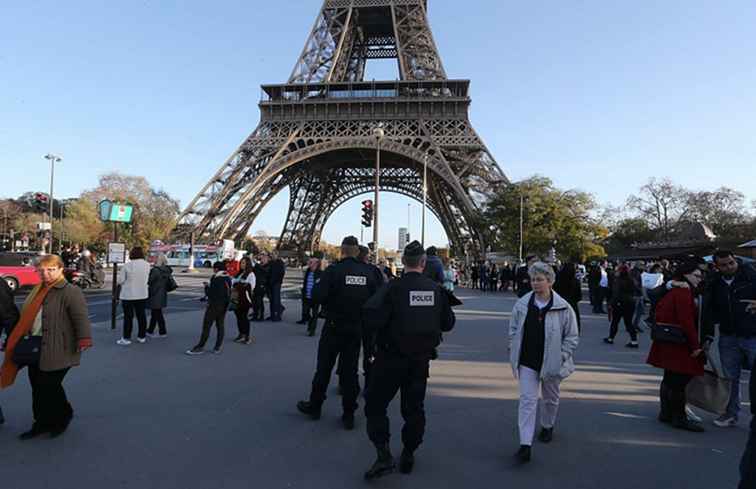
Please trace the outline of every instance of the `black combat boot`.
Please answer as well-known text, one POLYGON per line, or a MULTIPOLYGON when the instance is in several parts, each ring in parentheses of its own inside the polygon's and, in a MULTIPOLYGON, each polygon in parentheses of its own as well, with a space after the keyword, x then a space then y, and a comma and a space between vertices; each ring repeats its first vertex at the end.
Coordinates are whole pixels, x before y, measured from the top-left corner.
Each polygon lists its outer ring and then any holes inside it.
POLYGON ((524 464, 530 462, 531 458, 531 447, 526 445, 521 445, 519 450, 515 455, 516 462, 520 464, 524 464))
POLYGON ((354 413, 344 413, 342 416, 342 422, 345 429, 349 431, 354 430, 355 426, 355 422, 354 413))
POLYGON ((364 476, 366 480, 371 480, 379 478, 394 472, 395 468, 395 462, 391 453, 390 448, 388 443, 381 445, 376 445, 377 459, 370 469, 366 472, 364 476))
POLYGON ((552 428, 548 428, 542 427, 538 437, 538 440, 543 443, 550 443, 553 439, 553 426, 552 428))
POLYGON ((297 404, 297 409, 302 413, 309 416, 312 420, 319 420, 321 417, 321 407, 316 405, 309 401, 299 401, 297 404))
POLYGON ((404 448, 400 457, 399 470, 402 474, 409 474, 413 471, 415 460, 413 451, 404 448))

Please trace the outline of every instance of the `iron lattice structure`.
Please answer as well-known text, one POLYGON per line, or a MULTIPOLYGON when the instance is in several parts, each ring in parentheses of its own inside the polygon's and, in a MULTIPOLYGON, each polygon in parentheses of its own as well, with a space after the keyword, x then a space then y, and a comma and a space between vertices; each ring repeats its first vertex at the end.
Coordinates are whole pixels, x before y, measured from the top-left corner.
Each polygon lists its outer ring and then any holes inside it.
MULTIPOLYGON (((263 208, 281 189, 290 188, 290 205, 278 248, 303 254, 317 249, 325 223, 339 206, 353 197, 375 190, 375 154, 381 149, 381 191, 398 193, 422 202, 423 164, 428 163, 428 207, 440 220, 456 252, 479 252, 485 249, 475 216, 495 187, 508 181, 469 121, 469 80, 448 80, 426 16, 427 0, 325 0, 303 50, 286 85, 263 85, 263 97, 259 104, 262 120, 253 133, 239 146, 182 213, 177 230, 184 235, 192 231, 200 239, 244 239, 263 208), (396 59, 400 77, 398 81, 365 82, 365 66, 369 59, 396 59), (373 135, 375 126, 383 127, 385 135, 379 142, 373 135)), ((385 226, 391 217, 381 216, 385 226)))

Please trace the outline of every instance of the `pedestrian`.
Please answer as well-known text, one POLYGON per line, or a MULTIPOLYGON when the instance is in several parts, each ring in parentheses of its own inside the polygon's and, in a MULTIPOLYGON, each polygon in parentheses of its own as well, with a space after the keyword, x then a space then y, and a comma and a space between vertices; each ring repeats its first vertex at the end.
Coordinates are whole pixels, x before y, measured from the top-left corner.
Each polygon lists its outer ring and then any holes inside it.
POLYGON ((470 267, 470 271, 471 287, 473 290, 478 288, 479 272, 479 268, 473 263, 470 267))
POLYGON ((633 327, 638 332, 643 332, 644 330, 640 323, 643 319, 645 312, 645 300, 643 292, 642 279, 642 274, 645 273, 645 263, 641 261, 640 262, 636 262, 630 270, 630 276, 633 282, 635 289, 635 308, 633 318, 633 327))
POLYGON ((456 273, 449 259, 445 259, 444 280, 443 285, 446 290, 453 292, 455 287, 456 277, 456 273))
POLYGON ((147 300, 149 296, 149 290, 148 283, 150 271, 150 265, 145 259, 143 247, 134 247, 130 252, 129 257, 130 261, 123 266, 117 282, 120 288, 120 295, 124 316, 123 337, 116 342, 121 346, 131 346, 131 340, 134 316, 136 316, 138 327, 137 341, 143 345, 146 341, 147 324, 146 315, 147 300))
POLYGON ((296 409, 316 420, 320 419, 322 406, 334 366, 339 357, 341 362, 340 381, 343 408, 342 421, 346 430, 354 429, 354 413, 357 408, 357 398, 359 389, 358 374, 359 351, 362 338, 362 306, 376 291, 381 284, 377 280, 374 268, 358 260, 359 251, 359 242, 354 236, 348 236, 341 242, 341 260, 324 271, 314 290, 314 301, 326 308, 326 321, 321 334, 317 356, 317 367, 313 380, 309 400, 298 402, 296 409))
POLYGON ((314 336, 317 324, 318 309, 317 305, 313 300, 312 294, 315 284, 320 278, 321 273, 320 268, 320 260, 311 256, 308 261, 304 272, 303 281, 301 292, 302 302, 301 320, 296 323, 301 325, 308 324, 308 336, 314 336))
POLYGON ((517 288, 517 294, 519 298, 523 297, 532 291, 532 287, 531 287, 529 270, 532 265, 538 261, 538 257, 534 255, 531 255, 526 258, 526 263, 519 268, 516 273, 515 281, 517 288))
POLYGON ((252 309, 252 321, 261 321, 265 320, 265 313, 264 298, 267 292, 267 286, 270 269, 269 262, 269 258, 267 254, 263 253, 258 256, 258 260, 254 267, 255 281, 255 287, 253 292, 252 309))
POLYGON ((719 324, 719 349, 722 366, 731 382, 730 399, 725 413, 713 422, 720 427, 732 427, 737 425, 740 408, 740 382, 742 365, 752 365, 756 360, 756 315, 748 311, 748 301, 756 300, 756 271, 749 267, 740 265, 730 250, 720 250, 714 253, 713 259, 718 271, 712 278, 707 289, 707 298, 705 302, 708 306, 704 316, 709 324, 719 324))
POLYGON ((489 289, 491 292, 495 292, 498 290, 498 286, 499 272, 497 267, 495 263, 492 263, 488 273, 489 281, 489 289))
POLYGON ((519 299, 513 306, 509 335, 510 360, 514 377, 518 380, 520 396, 518 411, 518 419, 520 447, 515 456, 518 463, 528 463, 531 458, 531 446, 535 435, 536 415, 540 387, 542 399, 541 428, 538 439, 545 444, 552 441, 559 404, 561 382, 575 371, 573 357, 579 342, 579 335, 575 313, 567 301, 552 289, 556 274, 551 266, 542 262, 535 262, 529 267, 530 283, 533 290, 519 299))
POLYGON ((680 265, 673 276, 674 280, 687 282, 688 287, 674 287, 658 302, 656 310, 656 325, 665 324, 676 337, 667 339, 655 338, 652 344, 647 363, 664 370, 664 376, 660 386, 660 411, 658 419, 677 428, 694 432, 704 432, 702 425, 689 419, 685 412, 686 400, 686 388, 692 377, 704 375, 705 354, 699 339, 701 325, 697 324, 699 316, 696 304, 697 289, 703 278, 703 274, 698 268, 693 262, 680 265))
POLYGON ((268 278, 267 290, 270 303, 270 315, 269 319, 274 322, 278 322, 282 321, 282 315, 284 308, 281 301, 281 291, 286 269, 285 263, 273 252, 270 262, 270 270, 268 278))
POLYGON ((150 311, 150 322, 146 334, 149 338, 167 338, 167 333, 166 323, 163 311, 167 306, 167 297, 169 292, 176 290, 177 286, 172 273, 172 268, 167 265, 167 258, 165 254, 161 253, 156 258, 155 265, 150 271, 148 279, 148 287, 149 291, 148 304, 150 311), (159 334, 155 336, 156 326, 159 334))
POLYGON ((579 309, 579 305, 583 296, 581 283, 578 278, 576 265, 573 263, 567 263, 562 268, 556 277, 556 281, 554 285, 554 291, 567 301, 572 308, 575 314, 579 333, 581 330, 581 318, 579 309))
POLYGON ((207 307, 203 319, 202 333, 199 341, 196 346, 186 352, 187 355, 200 355, 205 353, 204 347, 209 337, 211 327, 215 324, 217 331, 217 335, 213 353, 219 355, 222 351, 222 347, 224 336, 224 330, 225 316, 229 306, 231 293, 232 281, 225 269, 225 264, 220 261, 216 261, 213 266, 214 273, 209 283, 205 283, 205 291, 207 298, 207 307))
POLYGON ((231 293, 231 301, 237 322, 238 331, 238 335, 234 340, 234 342, 246 345, 252 344, 255 340, 251 332, 251 326, 249 318, 249 312, 252 305, 252 295, 256 285, 256 278, 251 259, 247 256, 243 256, 239 262, 239 271, 232 281, 233 289, 231 293))
POLYGON ((426 249, 427 259, 426 267, 422 273, 438 284, 443 284, 444 280, 444 266, 441 259, 437 254, 437 250, 435 246, 431 246, 426 249))
MULTIPOLYGON (((9 337, 11 331, 19 319, 19 312, 14 301, 13 292, 5 281, 0 278, 0 350, 5 350, 5 341, 2 337, 5 331, 9 337)), ((0 425, 4 423, 5 419, 0 406, 0 425)))
POLYGON ((4 359, 0 372, 0 388, 6 388, 13 384, 20 369, 26 365, 32 391, 32 407, 34 422, 31 429, 18 436, 22 440, 28 440, 47 433, 53 438, 60 436, 66 431, 74 415, 73 409, 67 398, 62 382, 71 367, 80 365, 81 353, 93 345, 87 305, 81 289, 68 283, 64 276, 64 263, 59 256, 50 254, 42 257, 37 266, 42 282, 32 290, 22 307, 20 317, 10 334, 4 359))
POLYGON ((395 464, 390 448, 390 424, 387 414, 387 408, 398 392, 401 391, 401 411, 404 422, 402 433, 403 448, 399 465, 400 473, 411 474, 415 463, 414 454, 423 441, 426 423, 424 404, 431 360, 437 356, 436 349, 440 342, 442 333, 451 331, 456 320, 450 306, 449 293, 422 273, 426 266, 426 257, 422 245, 415 240, 405 247, 402 258, 405 269, 404 275, 374 296, 365 307, 366 324, 376 338, 377 350, 371 381, 367 391, 365 411, 368 435, 377 452, 377 460, 365 474, 366 479, 374 479, 393 472, 395 464))
POLYGON ((633 323, 633 317, 635 310, 635 303, 636 287, 630 275, 629 269, 626 265, 622 265, 617 268, 616 277, 613 283, 613 290, 611 302, 612 316, 610 326, 610 335, 602 340, 608 344, 613 344, 618 331, 618 327, 620 320, 624 320, 624 323, 630 337, 630 341, 625 346, 629 348, 638 348, 637 333, 633 323))
POLYGON ((650 304, 649 313, 647 320, 650 322, 654 322, 655 313, 655 309, 657 301, 655 294, 651 294, 650 292, 659 287, 664 283, 664 276, 662 272, 662 268, 660 264, 653 264, 648 272, 641 273, 641 281, 643 296, 650 304))
MULTIPOLYGON (((752 416, 748 441, 741 461, 740 468, 741 480, 738 489, 756 489, 756 362, 752 366, 749 386, 750 390, 750 396, 751 412, 752 416)), ((756 306, 752 306, 751 312, 756 314, 756 306)))

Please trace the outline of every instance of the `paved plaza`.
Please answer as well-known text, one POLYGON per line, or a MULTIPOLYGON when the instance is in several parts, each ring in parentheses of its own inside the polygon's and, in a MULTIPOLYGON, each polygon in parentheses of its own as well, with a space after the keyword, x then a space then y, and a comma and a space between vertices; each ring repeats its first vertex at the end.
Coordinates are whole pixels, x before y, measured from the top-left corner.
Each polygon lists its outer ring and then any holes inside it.
MULTIPOLYGON (((15 437, 31 425, 30 389, 24 372, 15 386, 0 393, 7 421, 0 429, 0 477, 2 489, 83 488, 152 489, 321 488, 362 487, 362 474, 375 458, 367 436, 361 408, 354 433, 341 429, 340 403, 332 386, 321 421, 307 420, 295 410, 296 401, 307 397, 314 368, 317 339, 305 336, 305 327, 293 323, 300 317, 298 300, 288 299, 284 323, 253 323, 256 345, 233 344, 237 325, 229 313, 224 354, 189 357, 182 353, 198 339, 201 308, 171 309, 168 318, 169 337, 125 348, 115 345, 117 337, 106 322, 95 323, 95 348, 85 355, 83 365, 70 373, 65 384, 76 414, 68 433, 58 439, 21 442, 15 437)), ((442 345, 439 359, 432 364, 427 402, 428 428, 413 475, 393 475, 370 484, 376 487, 482 487, 586 489, 610 488, 723 489, 737 486, 737 467, 747 436, 747 414, 736 429, 715 428, 706 415, 707 433, 695 434, 676 430, 656 422, 659 371, 644 365, 648 337, 642 334, 640 352, 623 348, 622 333, 613 347, 600 343, 608 326, 605 317, 590 315, 586 304, 583 335, 577 355, 578 371, 563 384, 562 403, 552 445, 535 444, 530 466, 514 467, 511 457, 518 447, 516 424, 517 390, 507 359, 507 322, 514 296, 459 290, 465 304, 457 310, 458 324, 442 345)), ((399 455, 401 422, 397 401, 392 406, 392 450, 399 455)))

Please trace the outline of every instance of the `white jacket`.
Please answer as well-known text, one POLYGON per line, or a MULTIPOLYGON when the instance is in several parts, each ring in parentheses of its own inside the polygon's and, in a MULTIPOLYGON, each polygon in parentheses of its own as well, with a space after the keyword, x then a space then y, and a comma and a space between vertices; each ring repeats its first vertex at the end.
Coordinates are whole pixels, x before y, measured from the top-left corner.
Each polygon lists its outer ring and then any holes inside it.
POLYGON ((147 299, 149 295, 148 283, 150 268, 149 263, 143 259, 137 259, 129 262, 124 265, 119 272, 118 283, 121 287, 120 300, 138 300, 147 299))
MULTIPOLYGON (((547 312, 544 324, 545 336, 543 365, 540 373, 542 379, 552 377, 566 378, 574 372, 575 368, 573 356, 579 342, 579 337, 576 316, 570 305, 553 290, 553 304, 551 309, 547 312)), ((518 300, 513 307, 510 323, 509 342, 511 367, 515 378, 518 378, 518 369, 524 326, 528 311, 529 301, 534 292, 530 292, 518 300)))

